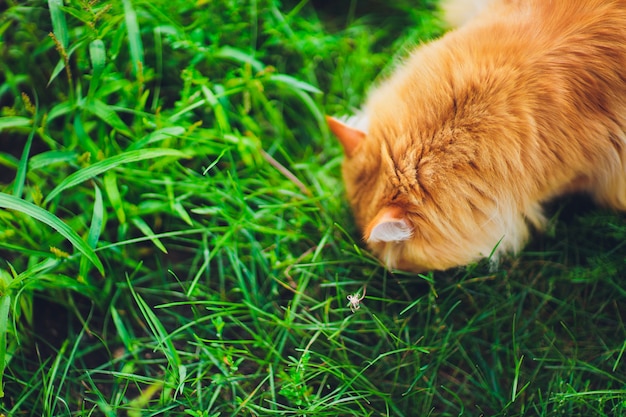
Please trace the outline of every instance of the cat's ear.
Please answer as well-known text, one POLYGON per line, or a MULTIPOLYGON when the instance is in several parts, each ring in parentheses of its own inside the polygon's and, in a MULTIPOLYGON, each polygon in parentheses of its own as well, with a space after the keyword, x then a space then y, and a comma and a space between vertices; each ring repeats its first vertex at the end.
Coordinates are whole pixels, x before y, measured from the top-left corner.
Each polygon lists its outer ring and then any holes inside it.
POLYGON ((356 148, 364 139, 366 135, 364 132, 358 129, 351 127, 335 118, 331 116, 326 116, 326 120, 330 129, 334 135, 338 138, 342 145, 345 153, 348 157, 352 156, 356 148))
POLYGON ((366 229, 365 238, 369 243, 380 242, 393 242, 404 241, 410 239, 413 233, 413 228, 407 220, 405 210, 397 206, 387 206, 382 208, 370 223, 366 229))

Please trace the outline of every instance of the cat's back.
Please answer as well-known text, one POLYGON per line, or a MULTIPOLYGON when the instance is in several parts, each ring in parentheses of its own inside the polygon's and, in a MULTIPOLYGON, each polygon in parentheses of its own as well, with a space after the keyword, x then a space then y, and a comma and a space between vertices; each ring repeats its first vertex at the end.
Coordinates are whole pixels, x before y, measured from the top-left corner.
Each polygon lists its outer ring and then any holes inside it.
MULTIPOLYGON (((520 49, 520 56, 524 58, 548 55, 557 52, 566 52, 566 48, 580 49, 580 47, 599 48, 601 53, 607 53, 607 48, 623 51, 626 38, 626 0, 572 0, 562 1, 540 0, 473 0, 481 4, 481 9, 472 20, 456 31, 450 34, 454 40, 447 45, 454 48, 454 43, 458 43, 458 47, 472 53, 483 44, 497 51, 509 44, 520 49)), ((622 58, 619 54, 611 54, 607 58, 622 58)))
MULTIPOLYGON (((612 91, 624 92, 621 100, 626 99, 626 0, 473 0, 477 5, 472 11, 473 19, 459 28, 448 33, 442 38, 417 49, 395 73, 371 93, 368 106, 371 113, 397 120, 409 109, 429 108, 428 116, 434 117, 435 124, 441 115, 449 114, 450 100, 466 94, 476 99, 483 93, 493 97, 493 91, 503 87, 512 94, 521 94, 523 90, 530 95, 547 93, 575 95, 571 98, 576 101, 590 98, 600 100, 612 91)), ((464 0, 449 0, 460 3, 464 0)))
POLYGON ((555 21, 562 20, 567 23, 568 16, 573 16, 584 10, 590 11, 596 9, 617 10, 625 7, 623 0, 571 0, 565 1, 543 0, 441 0, 441 6, 445 20, 451 28, 462 26, 474 20, 487 11, 487 20, 493 20, 493 14, 489 15, 494 10, 502 16, 510 13, 518 22, 525 12, 531 14, 542 12, 555 21))
POLYGON ((489 255, 497 246, 497 253, 519 251, 529 236, 529 223, 540 230, 546 222, 540 205, 563 193, 575 191, 590 192, 598 202, 626 211, 626 0, 465 0, 481 7, 467 9, 476 17, 437 40, 417 48, 396 71, 371 92, 364 110, 369 124, 367 133, 356 131, 343 141, 347 156, 343 168, 347 192, 357 220, 373 252, 389 266, 412 270, 442 269, 465 264, 489 255))
POLYGON ((453 54, 452 58, 467 59, 479 65, 489 62, 495 66, 500 65, 519 71, 525 71, 525 75, 538 76, 541 71, 543 76, 577 72, 592 73, 601 79, 612 76, 611 82, 624 81, 622 76, 626 63, 626 0, 579 0, 557 1, 535 0, 493 0, 479 16, 452 35, 447 45, 453 54))

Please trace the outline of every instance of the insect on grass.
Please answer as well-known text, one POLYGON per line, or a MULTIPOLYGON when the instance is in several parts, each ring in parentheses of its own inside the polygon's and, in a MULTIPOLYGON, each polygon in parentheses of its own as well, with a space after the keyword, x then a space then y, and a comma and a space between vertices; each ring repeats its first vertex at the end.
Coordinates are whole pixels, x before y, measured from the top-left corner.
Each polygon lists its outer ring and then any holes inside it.
POLYGON ((347 295, 348 305, 353 313, 355 313, 361 307, 360 305, 361 301, 365 298, 366 292, 366 286, 364 286, 363 289, 363 293, 361 296, 359 292, 353 294, 347 295))

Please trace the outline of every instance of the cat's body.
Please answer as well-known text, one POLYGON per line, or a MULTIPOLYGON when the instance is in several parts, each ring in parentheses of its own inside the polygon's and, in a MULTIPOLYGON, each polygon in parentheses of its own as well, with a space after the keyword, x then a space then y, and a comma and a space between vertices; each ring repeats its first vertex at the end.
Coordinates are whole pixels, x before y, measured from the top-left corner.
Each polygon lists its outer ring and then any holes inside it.
POLYGON ((343 170, 348 197, 369 248, 389 267, 418 272, 433 269, 445 269, 474 262, 493 253, 518 252, 527 240, 530 224, 540 230, 545 222, 540 205, 561 194, 580 190, 591 194, 599 204, 626 211, 626 0, 481 0, 490 5, 462 27, 429 44, 419 47, 394 74, 372 91, 363 110, 368 120, 367 134, 329 118, 330 129, 340 138, 346 153, 343 170))

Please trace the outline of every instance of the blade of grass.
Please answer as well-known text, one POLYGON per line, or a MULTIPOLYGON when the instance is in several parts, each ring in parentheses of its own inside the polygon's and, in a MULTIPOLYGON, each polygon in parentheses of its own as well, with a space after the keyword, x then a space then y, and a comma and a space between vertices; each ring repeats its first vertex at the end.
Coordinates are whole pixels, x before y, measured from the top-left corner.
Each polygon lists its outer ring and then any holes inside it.
POLYGON ((101 76, 105 67, 106 61, 106 54, 104 42, 100 39, 96 39, 90 43, 89 48, 89 53, 93 71, 92 72, 92 77, 90 81, 89 86, 88 97, 92 99, 99 84, 101 76))
POLYGON ((144 61, 143 46, 137 18, 136 13, 130 0, 123 0, 124 14, 128 36, 131 59, 135 75, 139 74, 144 65, 144 61))
MULTIPOLYGON (((11 297, 11 293, 4 293, 0 298, 0 398, 4 398, 4 389, 3 378, 6 365, 7 343, 11 297)), ((3 281, 10 278, 9 274, 2 271, 0 271, 2 275, 3 281)))
POLYGON ((120 154, 98 162, 88 167, 82 169, 68 176, 49 193, 43 203, 46 204, 63 191, 79 184, 98 175, 115 168, 121 165, 144 160, 165 157, 187 158, 189 156, 185 153, 174 149, 167 149, 156 148, 152 149, 146 149, 130 151, 120 154))
POLYGON ((47 151, 31 157, 28 163, 31 170, 37 170, 45 167, 52 164, 61 163, 71 163, 76 162, 77 156, 76 152, 70 151, 47 151))
POLYGON ((110 311, 111 317, 116 330, 118 336, 124 345, 126 349, 129 353, 134 354, 135 349, 133 345, 135 339, 131 333, 127 329, 125 324, 116 308, 112 307, 111 306, 110 311))
POLYGON ((59 74, 64 70, 65 66, 65 61, 61 58, 51 73, 51 74, 47 87, 49 87, 59 74))
POLYGON ((43 407, 45 414, 51 416, 55 414, 55 402, 59 400, 58 396, 54 393, 55 383, 61 366, 61 362, 69 345, 69 339, 66 339, 57 353, 52 365, 45 374, 44 385, 44 398, 43 407))
POLYGON ((74 103, 74 84, 71 72, 69 59, 73 51, 82 47, 83 40, 78 40, 68 51, 69 43, 69 35, 64 13, 63 0, 49 0, 49 6, 51 18, 53 26, 53 32, 49 34, 52 39, 61 58, 51 74, 47 86, 50 86, 52 82, 60 73, 64 68, 65 70, 69 87, 69 94, 70 98, 69 102, 74 103))
POLYGON ((153 231, 146 222, 142 219, 138 217, 131 218, 133 224, 147 237, 149 238, 156 247, 164 253, 167 254, 167 250, 160 240, 155 235, 153 231))
POLYGON ((133 150, 145 148, 144 147, 149 144, 153 144, 170 138, 181 137, 185 132, 185 128, 178 126, 170 126, 172 127, 167 127, 157 130, 134 142, 126 150, 133 150))
POLYGON ((154 87, 152 102, 150 109, 153 113, 157 110, 161 91, 161 87, 163 79, 163 39, 162 41, 163 32, 162 27, 158 27, 153 30, 153 40, 154 44, 153 48, 155 55, 155 78, 157 81, 154 87))
MULTIPOLYGON (((65 381, 68 381, 68 375, 70 372, 72 365, 75 361, 76 356, 84 336, 88 328, 85 322, 77 336, 75 336, 71 342, 73 346, 68 355, 67 358, 63 358, 66 362, 62 369, 60 369, 59 378, 59 382, 57 383, 56 392, 54 395, 56 401, 63 400, 62 389, 64 386, 65 381)), ((68 345, 64 344, 63 347, 64 348, 68 345)), ((67 340, 68 344, 69 344, 70 340, 67 340)))
POLYGON ((108 105, 99 100, 95 99, 87 103, 85 109, 89 112, 99 118, 122 134, 130 138, 134 138, 134 134, 115 111, 108 105))
POLYGON ((18 127, 25 127, 31 125, 32 119, 26 117, 16 116, 7 116, 5 117, 0 117, 0 132, 4 131, 2 130, 18 127))
POLYGON ((0 207, 15 210, 23 213, 50 226, 71 242, 73 246, 93 263, 102 275, 104 275, 104 269, 103 265, 91 247, 81 239, 81 237, 59 218, 48 211, 29 202, 4 193, 0 193, 0 207))
POLYGON ((116 173, 112 171, 107 171, 104 176, 104 188, 106 193, 118 219, 121 225, 126 225, 126 215, 124 207, 124 203, 119 191, 119 188, 117 184, 117 177, 116 173))
POLYGON ((193 222, 191 218, 185 209, 182 203, 178 201, 174 201, 176 202, 172 202, 172 208, 184 222, 190 226, 193 226, 193 222))
POLYGON ((62 9, 63 5, 63 0, 48 0, 49 9, 52 22, 53 30, 54 35, 61 45, 66 50, 68 49, 69 41, 68 29, 66 22, 65 15, 62 9))
POLYGON ((28 161, 33 140, 36 130, 36 123, 33 124, 31 131, 24 146, 21 157, 19 162, 15 180, 13 188, 13 195, 18 198, 21 198, 23 191, 26 178, 26 174, 28 169, 28 161))
POLYGON ((293 89, 305 91, 310 93, 319 94, 323 93, 320 89, 308 83, 286 74, 273 74, 269 76, 270 80, 279 84, 282 84, 293 89))
POLYGON ((215 115, 216 120, 221 132, 225 133, 230 131, 230 124, 227 117, 226 113, 223 107, 219 102, 214 94, 206 85, 202 85, 201 89, 204 96, 209 105, 214 109, 215 115))
POLYGON ((179 354, 175 347, 169 334, 159 319, 140 295, 135 290, 129 278, 127 276, 127 284, 134 299, 142 313, 145 320, 153 335, 158 346, 162 346, 162 350, 171 366, 173 370, 178 370, 181 363, 179 354))
MULTIPOLYGON (((104 219, 104 207, 102 194, 98 186, 94 184, 94 207, 91 220, 90 227, 87 239, 87 243, 91 248, 95 249, 101 233, 103 229, 104 219)), ((80 272, 79 276, 83 279, 86 279, 89 265, 86 260, 86 258, 81 259, 80 272)))
POLYGON ((216 57, 233 60, 233 61, 242 63, 250 65, 256 72, 261 72, 264 68, 264 64, 260 61, 256 59, 252 56, 236 48, 228 46, 223 46, 215 55, 216 57))
POLYGON ((88 236, 87 241, 90 247, 95 248, 99 239, 101 232, 103 228, 104 218, 104 208, 102 194, 98 186, 94 184, 94 210, 92 216, 90 228, 88 236))

